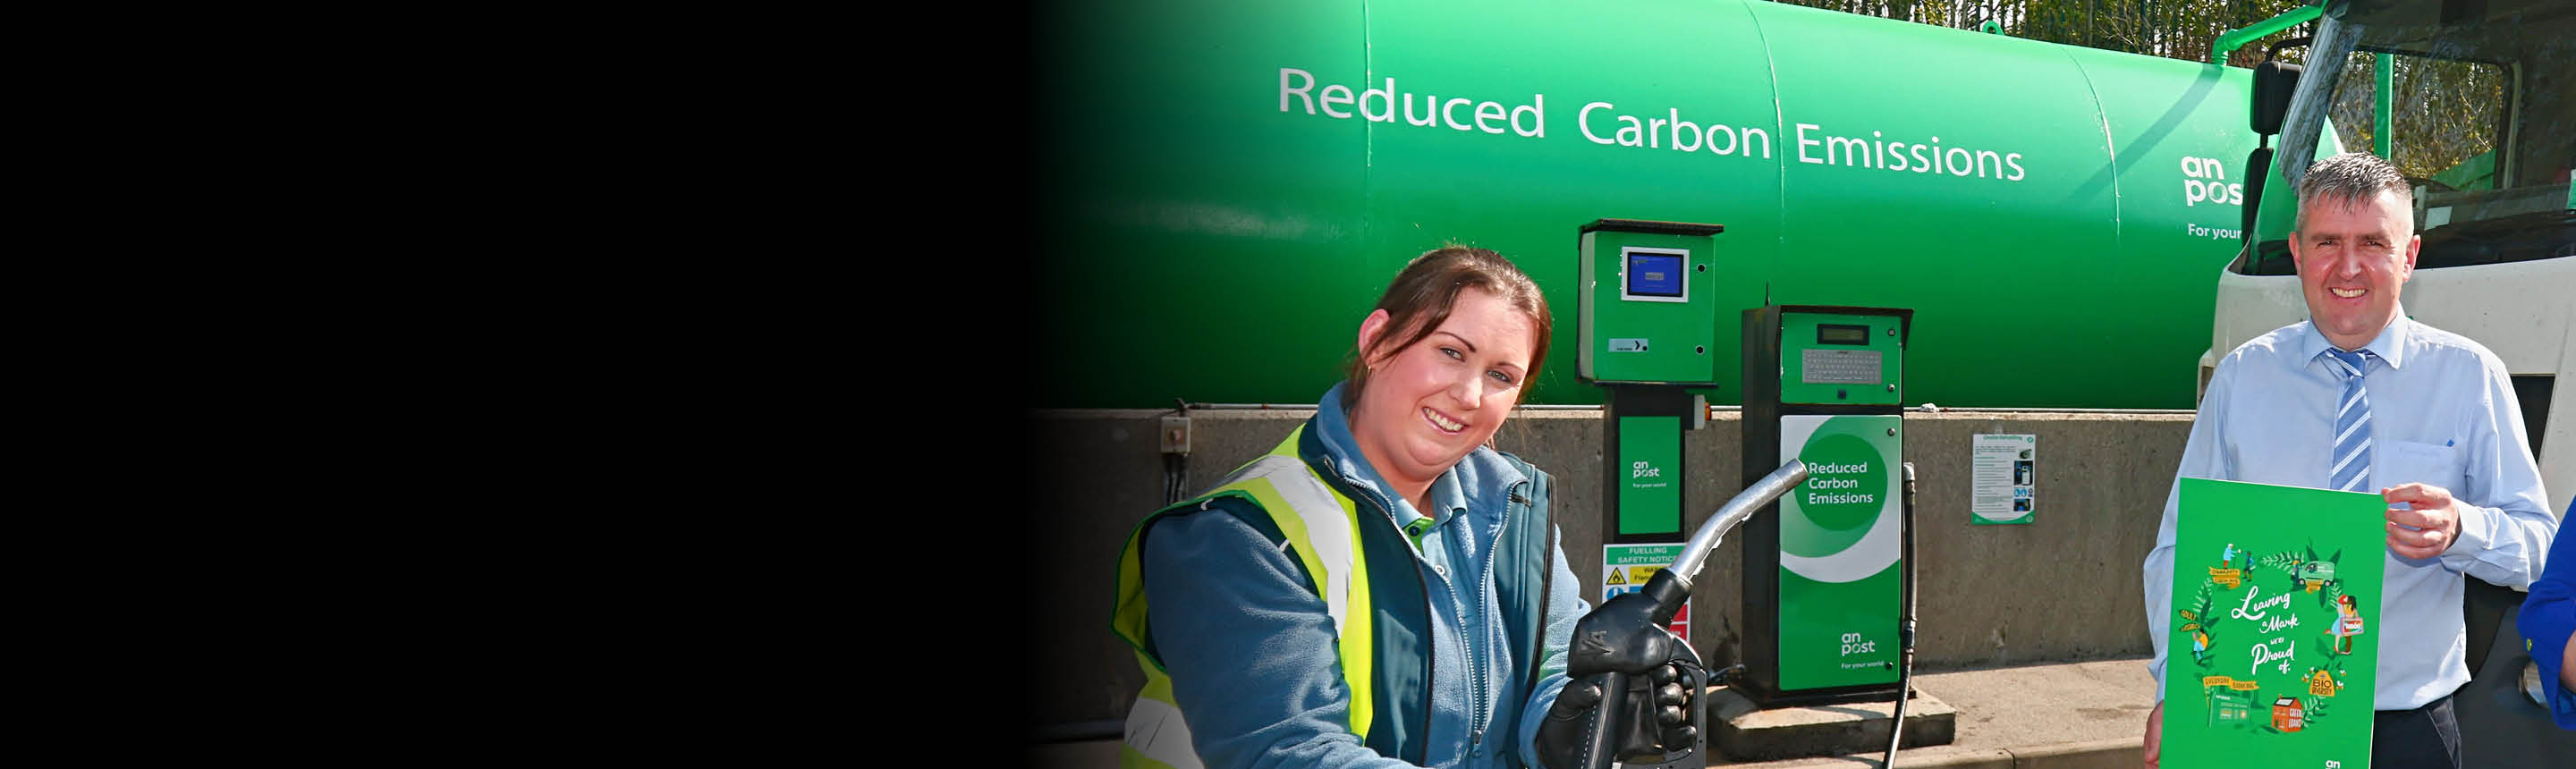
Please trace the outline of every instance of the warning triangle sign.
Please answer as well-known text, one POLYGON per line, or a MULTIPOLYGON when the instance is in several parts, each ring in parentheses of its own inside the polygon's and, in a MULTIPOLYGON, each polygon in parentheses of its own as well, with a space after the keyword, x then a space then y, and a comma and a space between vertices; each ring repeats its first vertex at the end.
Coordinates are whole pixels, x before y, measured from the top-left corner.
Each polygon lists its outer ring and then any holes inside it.
POLYGON ((1611 585, 1623 585, 1627 583, 1623 576, 1625 569, 1615 567, 1610 569, 1605 583, 1611 585))

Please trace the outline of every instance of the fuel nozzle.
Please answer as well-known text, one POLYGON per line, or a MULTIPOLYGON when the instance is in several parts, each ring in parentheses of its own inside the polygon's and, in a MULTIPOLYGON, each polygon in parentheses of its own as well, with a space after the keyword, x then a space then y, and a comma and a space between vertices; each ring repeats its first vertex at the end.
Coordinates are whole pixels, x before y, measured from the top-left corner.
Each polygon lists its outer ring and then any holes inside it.
POLYGON ((1672 763, 1675 758, 1695 757, 1703 740, 1705 703, 1701 691, 1707 683, 1696 652, 1666 628, 1689 595, 1689 588, 1672 569, 1658 571, 1641 590, 1614 597, 1577 622, 1567 672, 1577 680, 1592 679, 1600 684, 1603 698, 1584 734, 1584 765, 1598 769, 1616 758, 1632 766, 1672 763), (1686 745, 1668 746, 1672 753, 1625 756, 1613 755, 1620 745, 1652 745, 1673 738, 1682 722, 1691 727, 1686 745), (1666 709, 1657 704, 1668 696, 1678 703, 1683 691, 1689 691, 1695 707, 1691 713, 1666 713, 1679 723, 1666 723, 1656 715, 1666 709), (1622 672, 1638 670, 1660 671, 1643 677, 1622 672), (1669 672, 1673 681, 1656 680, 1669 672), (1664 693, 1666 687, 1689 687, 1664 693))
POLYGON ((1568 672, 1570 676, 1581 677, 1621 670, 1637 670, 1672 659, 1672 636, 1665 628, 1689 596, 1689 590, 1671 570, 1659 570, 1641 590, 1616 596, 1577 622, 1568 672))

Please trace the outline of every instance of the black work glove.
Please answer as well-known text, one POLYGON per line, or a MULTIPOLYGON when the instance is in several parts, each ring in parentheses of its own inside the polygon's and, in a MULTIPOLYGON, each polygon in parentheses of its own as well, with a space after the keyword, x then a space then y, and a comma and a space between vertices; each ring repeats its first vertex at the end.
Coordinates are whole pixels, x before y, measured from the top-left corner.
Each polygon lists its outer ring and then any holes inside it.
POLYGON ((1582 733, 1602 697, 1599 685, 1583 679, 1570 679, 1557 695, 1538 730, 1535 747, 1542 769, 1589 769, 1581 766, 1584 742, 1582 733))
MULTIPOLYGON (((1687 749, 1696 745, 1696 728, 1689 721, 1691 700, 1699 694, 1691 690, 1690 681, 1676 665, 1667 664, 1650 671, 1649 678, 1654 684, 1650 704, 1642 706, 1652 708, 1654 728, 1649 732, 1657 737, 1651 745, 1642 746, 1659 757, 1662 753, 1687 749)), ((1644 718, 1635 723, 1644 724, 1644 718)))
MULTIPOLYGON (((1686 679, 1676 665, 1664 664, 1651 669, 1642 681, 1632 677, 1621 721, 1622 734, 1615 745, 1614 758, 1640 757, 1648 761, 1659 759, 1668 752, 1694 747, 1697 735, 1687 716, 1691 696, 1686 679)), ((1538 731, 1536 750, 1545 769, 1580 769, 1584 729, 1603 698, 1600 688, 1593 680, 1571 679, 1556 697, 1538 731)))
POLYGON ((1696 693, 1685 691, 1685 680, 1672 663, 1683 643, 1656 621, 1654 601, 1643 593, 1629 593, 1614 597, 1578 621, 1569 651, 1569 683, 1559 692, 1539 730, 1536 747, 1541 763, 1549 769, 1580 769, 1587 727, 1597 707, 1616 707, 1620 729, 1611 741, 1613 759, 1638 756, 1652 760, 1695 743, 1695 729, 1689 725, 1683 708, 1696 693), (1596 676, 1613 670, 1628 676, 1626 700, 1605 704, 1596 676))

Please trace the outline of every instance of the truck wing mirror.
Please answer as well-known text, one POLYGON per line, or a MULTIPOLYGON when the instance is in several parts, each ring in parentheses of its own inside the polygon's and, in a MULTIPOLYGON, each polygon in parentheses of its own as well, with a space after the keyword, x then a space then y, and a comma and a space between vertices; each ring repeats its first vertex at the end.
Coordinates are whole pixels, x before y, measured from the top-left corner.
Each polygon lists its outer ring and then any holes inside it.
POLYGON ((2259 136, 2268 136, 2280 133, 2295 88, 2304 66, 2278 61, 2277 54, 2283 47, 2307 45, 2311 39, 2302 37, 2278 41, 2267 48, 2264 60, 2253 68, 2252 104, 2249 113, 2252 130, 2259 136))

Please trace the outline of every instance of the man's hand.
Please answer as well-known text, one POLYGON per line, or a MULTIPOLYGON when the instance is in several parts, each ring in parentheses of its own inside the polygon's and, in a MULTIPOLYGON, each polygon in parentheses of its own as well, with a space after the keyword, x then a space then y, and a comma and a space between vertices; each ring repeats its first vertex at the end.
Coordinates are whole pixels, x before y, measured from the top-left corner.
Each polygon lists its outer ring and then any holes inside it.
POLYGON ((2439 556, 2457 539, 2461 518, 2460 505, 2445 488, 2421 483, 2408 483, 2382 489, 2383 498, 2392 505, 2386 513, 2389 549, 2400 556, 2421 559, 2439 556), (2403 502, 2413 509, 2405 509, 2394 506, 2403 502))
POLYGON ((2157 702, 2151 711, 2145 726, 2143 742, 2143 756, 2145 769, 2157 769, 2160 757, 2162 702, 2157 702))

